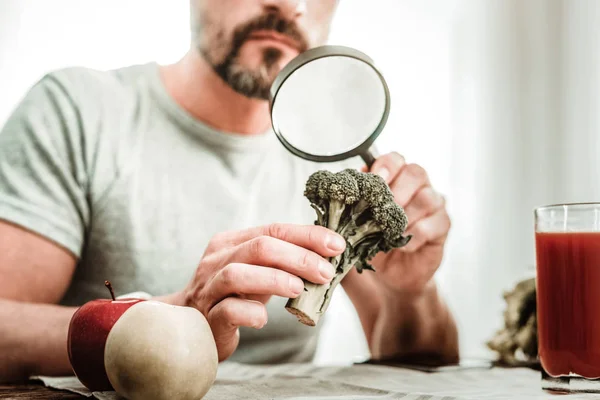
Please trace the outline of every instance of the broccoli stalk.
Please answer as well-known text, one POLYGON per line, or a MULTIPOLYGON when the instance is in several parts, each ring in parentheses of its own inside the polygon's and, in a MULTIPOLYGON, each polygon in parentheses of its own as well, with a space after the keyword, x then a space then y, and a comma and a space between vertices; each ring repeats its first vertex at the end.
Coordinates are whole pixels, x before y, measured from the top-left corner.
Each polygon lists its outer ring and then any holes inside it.
POLYGON ((305 281, 305 289, 297 298, 289 299, 286 305, 287 310, 298 317, 301 322, 310 326, 315 326, 328 307, 334 290, 350 270, 355 266, 359 273, 366 269, 375 271, 369 262, 378 253, 401 247, 409 242, 411 236, 402 236, 408 223, 404 210, 396 204, 391 190, 382 178, 372 173, 363 173, 349 168, 340 172, 318 171, 311 175, 307 181, 304 194, 317 214, 315 224, 326 227, 340 234, 346 241, 346 249, 341 255, 329 258, 336 271, 330 283, 321 285, 305 281))

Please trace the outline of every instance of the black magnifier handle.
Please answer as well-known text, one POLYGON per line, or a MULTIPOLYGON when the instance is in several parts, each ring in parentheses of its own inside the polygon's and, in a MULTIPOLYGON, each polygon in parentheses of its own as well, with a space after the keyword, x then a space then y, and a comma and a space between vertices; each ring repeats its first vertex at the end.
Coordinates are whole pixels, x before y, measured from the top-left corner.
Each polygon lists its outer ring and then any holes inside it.
POLYGON ((368 150, 366 150, 360 154, 360 156, 363 160, 368 168, 370 170, 376 159, 375 158, 372 153, 368 150))
POLYGON ((366 165, 368 169, 369 170, 370 170, 376 159, 375 158, 371 152, 370 150, 366 150, 360 153, 360 157, 362 158, 366 165))

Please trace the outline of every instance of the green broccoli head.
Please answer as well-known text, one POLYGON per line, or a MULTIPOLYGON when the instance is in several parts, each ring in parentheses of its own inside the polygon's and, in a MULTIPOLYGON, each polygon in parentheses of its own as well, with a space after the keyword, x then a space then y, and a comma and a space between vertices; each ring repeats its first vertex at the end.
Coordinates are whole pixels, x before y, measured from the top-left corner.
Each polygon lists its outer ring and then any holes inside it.
POLYGON ((371 206, 376 206, 391 203, 394 201, 394 196, 386 182, 378 175, 370 173, 365 173, 350 169, 342 171, 353 176, 357 183, 361 194, 360 197, 371 206))
POLYGON ((344 173, 339 173, 337 174, 332 174, 331 180, 329 178, 328 196, 331 201, 338 201, 347 204, 354 204, 359 200, 360 196, 359 187, 356 180, 350 174, 344 173))
POLYGON ((395 203, 393 194, 384 180, 376 174, 362 172, 351 169, 346 169, 337 173, 326 171, 318 171, 311 175, 306 184, 305 194, 317 214, 316 224, 324 226, 340 234, 346 239, 347 247, 336 268, 341 271, 354 264, 360 273, 364 269, 373 269, 368 262, 380 251, 387 252, 394 248, 402 247, 408 243, 410 236, 403 237, 408 221, 403 209, 395 203))
POLYGON ((385 240, 391 243, 396 241, 401 238, 408 224, 408 219, 402 208, 394 203, 393 198, 392 201, 373 207, 373 215, 378 225, 381 226, 385 240))
POLYGON ((312 174, 307 181, 305 187, 304 195, 308 198, 310 202, 319 205, 323 204, 322 199, 324 198, 328 198, 328 183, 330 179, 334 174, 328 171, 324 170, 320 170, 312 174))
POLYGON ((354 266, 358 272, 373 268, 368 262, 380 252, 386 252, 405 245, 409 242, 411 236, 403 236, 408 221, 403 209, 395 203, 393 194, 384 180, 376 174, 347 169, 340 172, 318 171, 311 175, 307 181, 304 193, 317 215, 316 224, 326 227, 340 234, 347 241, 344 253, 328 259, 337 271, 329 284, 315 284, 306 280, 304 290, 299 296, 289 299, 285 306, 287 310, 298 317, 301 322, 314 327, 327 309, 336 287, 354 266))

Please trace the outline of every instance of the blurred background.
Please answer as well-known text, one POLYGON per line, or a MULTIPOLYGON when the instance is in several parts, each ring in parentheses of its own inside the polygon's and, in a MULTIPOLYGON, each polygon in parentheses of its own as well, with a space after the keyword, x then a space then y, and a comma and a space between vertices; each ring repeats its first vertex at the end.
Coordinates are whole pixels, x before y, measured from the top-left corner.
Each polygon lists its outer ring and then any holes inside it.
MULTIPOLYGON (((453 224, 445 258, 437 278, 458 320, 463 357, 491 357, 484 344, 502 324, 503 292, 534 272, 533 209, 539 205, 561 202, 600 201, 600 0, 341 0, 329 43, 353 46, 369 54, 383 72, 391 89, 392 107, 389 123, 377 143, 382 153, 395 150, 427 169, 436 188, 445 194, 453 224)), ((189 45, 188 0, 105 0, 101 2, 74 0, 0 0, 0 125, 35 81, 50 70, 75 65, 108 69, 155 60, 161 63, 175 62, 189 45)), ((341 289, 334 298, 315 362, 325 364, 363 361, 369 354, 355 312, 341 289)))

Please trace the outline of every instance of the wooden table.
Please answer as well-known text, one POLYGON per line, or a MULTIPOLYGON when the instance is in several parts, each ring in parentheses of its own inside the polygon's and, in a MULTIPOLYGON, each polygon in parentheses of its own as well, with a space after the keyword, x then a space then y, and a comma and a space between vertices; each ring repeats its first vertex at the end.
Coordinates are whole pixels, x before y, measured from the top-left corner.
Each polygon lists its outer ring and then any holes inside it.
POLYGON ((0 384, 0 399, 37 399, 42 400, 77 399, 85 399, 85 397, 80 395, 64 391, 61 391, 47 388, 40 383, 34 382, 17 385, 12 385, 0 384))

